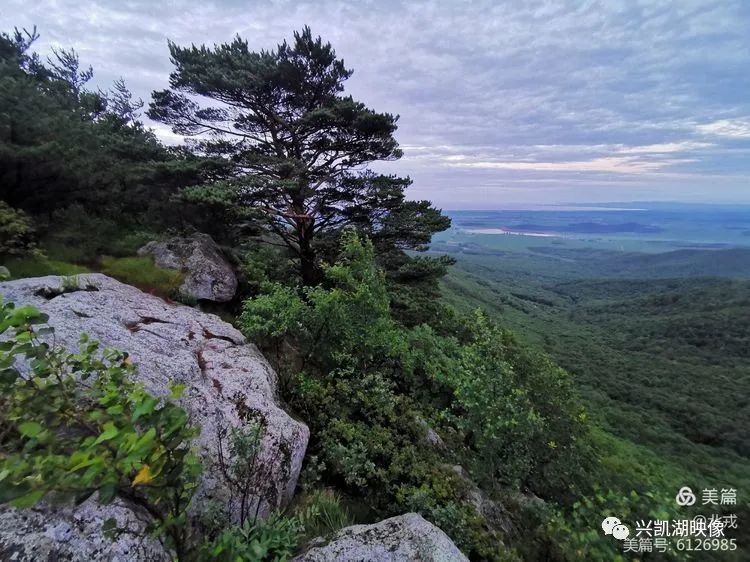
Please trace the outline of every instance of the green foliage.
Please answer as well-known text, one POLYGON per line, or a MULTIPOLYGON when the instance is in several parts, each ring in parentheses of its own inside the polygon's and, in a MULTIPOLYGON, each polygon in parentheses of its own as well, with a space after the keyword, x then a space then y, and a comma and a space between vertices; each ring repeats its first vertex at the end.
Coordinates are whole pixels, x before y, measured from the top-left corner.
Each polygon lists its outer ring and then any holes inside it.
POLYGON ((478 312, 474 316, 474 335, 471 342, 462 348, 459 368, 451 378, 456 398, 454 409, 461 413, 456 423, 466 434, 471 435, 475 472, 490 482, 498 480, 506 484, 527 486, 546 495, 564 488, 574 468, 573 462, 580 463, 581 449, 576 447, 576 441, 583 433, 584 412, 575 403, 569 375, 543 356, 533 354, 520 347, 510 332, 493 327, 486 315, 478 312), (546 470, 551 462, 554 470, 546 470), (558 462, 567 457, 568 463, 558 462))
POLYGON ((175 297, 184 277, 182 272, 173 270, 162 269, 154 265, 153 260, 148 257, 134 257, 116 258, 108 256, 102 256, 100 267, 102 272, 124 282, 138 287, 148 292, 152 292, 161 296, 170 297, 175 297))
MULTIPOLYGON (((739 489, 750 485, 743 428, 750 423, 741 404, 747 390, 746 342, 750 327, 743 312, 748 303, 750 285, 745 280, 690 278, 697 271, 708 273, 707 262, 715 263, 717 274, 740 275, 749 261, 737 250, 724 257, 720 251, 693 252, 691 261, 685 252, 651 255, 588 251, 556 251, 551 247, 481 256, 475 242, 475 255, 463 255, 444 283, 446 300, 465 310, 483 306, 528 343, 547 352, 569 372, 586 405, 593 429, 589 432, 592 452, 578 458, 582 465, 573 491, 561 500, 555 525, 569 527, 548 541, 564 545, 570 558, 590 540, 592 552, 598 550, 602 539, 591 534, 592 524, 569 510, 574 502, 596 501, 592 483, 598 482, 614 498, 623 498, 612 507, 624 511, 630 503, 633 518, 671 504, 680 486, 715 487, 721 482, 739 489), (683 278, 660 279, 648 278, 675 273, 683 278), (732 255, 732 267, 724 267, 732 255), (640 500, 629 499, 633 491, 640 500)), ((744 504, 735 509, 742 517, 748 509, 744 504)))
POLYGON ((228 465, 224 455, 223 435, 219 435, 219 467, 224 478, 231 488, 233 497, 239 502, 239 521, 242 526, 248 521, 256 524, 261 501, 262 493, 256 493, 258 500, 251 518, 250 494, 254 491, 258 492, 252 485, 258 474, 258 456, 260 452, 264 428, 260 422, 250 421, 245 425, 241 427, 234 427, 228 430, 228 453, 233 462, 228 465))
MULTIPOLYGON (((602 533, 600 523, 604 518, 615 515, 622 521, 631 525, 640 520, 671 520, 685 518, 679 512, 672 496, 660 498, 652 493, 639 494, 634 491, 625 494, 608 490, 603 490, 594 484, 591 494, 573 503, 572 508, 564 512, 551 513, 546 525, 550 534, 548 538, 551 542, 551 550, 558 557, 569 560, 585 558, 589 560, 605 562, 612 561, 624 562, 627 558, 622 554, 622 543, 602 533)), ((661 558, 668 560, 687 560, 691 558, 686 553, 671 549, 661 558)))
POLYGON ((142 510, 150 518, 149 531, 166 539, 168 548, 183 556, 188 542, 187 510, 200 473, 200 465, 190 443, 197 431, 188 424, 187 413, 172 402, 182 390, 175 386, 170 399, 156 398, 131 380, 135 367, 125 353, 110 349, 100 350, 99 344, 82 335, 79 353, 69 353, 42 340, 53 332, 45 323, 48 318, 31 307, 15 308, 11 302, 0 306, 0 333, 10 335, 0 348, 0 499, 20 508, 32 506, 41 500, 81 502, 97 492, 99 501, 106 504, 120 496, 142 510), (22 376, 20 362, 26 362, 31 370, 22 376))
MULTIPOLYGON (((73 50, 55 50, 46 65, 31 49, 38 36, 36 32, 17 31, 11 34, 0 34, 0 155, 0 183, 4 202, 30 214, 42 239, 58 230, 62 221, 51 216, 71 206, 81 207, 84 221, 71 245, 80 245, 90 259, 90 246, 106 242, 117 246, 117 237, 110 237, 106 229, 89 229, 90 223, 114 223, 135 230, 141 230, 145 224, 178 226, 183 216, 169 199, 179 188, 193 183, 202 178, 203 161, 184 152, 162 146, 157 139, 137 118, 137 100, 133 100, 121 79, 116 83, 112 92, 90 91, 86 87, 94 72, 81 65, 73 50)), ((17 218, 8 225, 26 230, 25 222, 17 218)), ((63 260, 89 264, 90 260, 55 257, 63 260)), ((0 225, 6 225, 7 212, 3 210, 0 225)), ((26 238, 27 234, 15 233, 16 237, 26 238)))
POLYGON ((246 294, 254 296, 260 294, 265 283, 272 282, 278 282, 293 285, 297 285, 297 267, 285 252, 274 246, 258 244, 250 246, 241 256, 239 272, 240 280, 245 287, 246 294))
POLYGON ((305 537, 309 539, 328 536, 343 528, 353 524, 353 519, 346 508, 342 506, 340 494, 332 489, 316 489, 309 493, 305 494, 300 501, 297 511, 308 514, 305 523, 305 537))
POLYGON ((306 310, 305 303, 300 297, 296 289, 278 283, 264 286, 267 292, 258 296, 252 300, 245 303, 242 319, 243 327, 247 334, 260 338, 267 342, 273 341, 287 334, 295 328, 306 310))
POLYGON ((27 214, 22 211, 13 208, 0 199, 0 258, 6 258, 10 256, 20 256, 35 253, 36 249, 35 236, 35 232, 31 220, 27 214))
POLYGON ((223 562, 282 562, 290 559, 304 534, 305 526, 305 517, 288 517, 276 512, 266 519, 252 523, 248 521, 242 525, 231 527, 223 531, 212 541, 203 546, 198 559, 203 560, 215 560, 223 562))
POLYGON ((420 325, 410 330, 392 319, 385 275, 376 265, 373 245, 350 231, 342 241, 343 252, 338 262, 325 268, 324 285, 295 290, 277 283, 264 285, 266 293, 245 302, 240 324, 249 336, 266 340, 283 338, 300 357, 287 398, 311 428, 308 473, 364 499, 381 514, 390 515, 416 509, 441 526, 463 549, 485 559, 498 558, 501 550, 486 531, 484 521, 463 498, 464 485, 437 451, 426 446, 423 419, 438 420, 444 433, 454 435, 453 455, 491 483, 501 479, 549 490, 562 485, 556 481, 572 469, 568 464, 583 426, 565 375, 544 359, 525 353, 508 334, 493 327, 485 317, 459 320, 447 312, 439 323, 442 330, 451 324, 454 335, 441 335, 430 326, 420 325))
POLYGON ((11 277, 15 279, 45 276, 50 275, 60 275, 62 276, 75 275, 89 272, 88 268, 70 263, 61 261, 48 259, 43 257, 25 257, 5 260, 4 263, 10 271, 11 277))
POLYGON ((170 76, 170 89, 154 92, 148 115, 155 120, 169 124, 179 134, 204 136, 197 144, 202 153, 222 157, 227 165, 220 175, 222 180, 184 190, 182 196, 213 213, 223 213, 223 221, 240 229, 248 229, 286 247, 298 263, 299 274, 306 286, 319 282, 321 261, 336 256, 341 229, 350 226, 373 238, 386 249, 404 257, 403 249, 423 249, 433 233, 446 229, 451 222, 427 201, 407 202, 404 192, 412 180, 362 171, 371 161, 400 159, 402 153, 395 138, 397 116, 376 112, 343 93, 345 81, 353 74, 336 55, 332 46, 315 37, 307 26, 289 43, 281 43, 275 50, 252 52, 242 37, 221 45, 181 47, 172 43, 168 44, 175 69, 170 76), (196 100, 203 98, 216 102, 213 107, 202 107, 196 100))
MULTIPOLYGON (((544 269, 538 257, 510 256, 500 262, 481 258, 462 259, 446 281, 447 297, 458 306, 469 308, 481 305, 496 314, 524 340, 546 351, 570 372, 585 401, 593 422, 609 434, 606 447, 599 454, 615 467, 608 478, 633 475, 629 483, 600 480, 603 485, 626 491, 637 487, 643 473, 672 474, 669 486, 682 485, 677 482, 697 481, 706 485, 727 480, 739 488, 750 483, 745 456, 749 444, 742 429, 750 423, 741 398, 747 394, 746 353, 750 327, 743 312, 750 298, 750 283, 744 280, 716 279, 578 279, 555 259, 547 259, 544 269), (638 444, 639 455, 633 455, 633 444, 638 444), (707 379, 721 384, 704 384, 707 379), (539 305, 541 299, 552 304, 539 305)), ((605 264, 598 275, 603 276, 612 264, 605 264)))

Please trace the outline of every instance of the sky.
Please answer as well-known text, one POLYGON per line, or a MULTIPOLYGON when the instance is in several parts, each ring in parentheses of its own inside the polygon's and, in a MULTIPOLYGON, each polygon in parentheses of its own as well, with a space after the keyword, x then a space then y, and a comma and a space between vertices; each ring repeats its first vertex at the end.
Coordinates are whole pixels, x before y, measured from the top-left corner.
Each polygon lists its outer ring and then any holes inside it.
MULTIPOLYGON (((609 1, 560 0, 486 1, 389 1, 123 0, 86 2, 62 0, 4 0, 0 6, 0 30, 36 26, 41 36, 34 48, 45 56, 52 47, 76 48, 83 63, 94 66, 94 86, 106 88, 120 76, 137 96, 148 102, 152 91, 166 88, 171 67, 166 39, 183 45, 225 43, 239 33, 254 49, 271 49, 305 25, 331 43, 353 72, 345 91, 374 109, 400 115, 397 137, 405 153, 401 161, 375 164, 375 170, 412 177, 411 198, 429 199, 445 209, 495 209, 532 205, 642 201, 750 203, 750 3, 745 0, 609 1)), ((165 125, 149 123, 167 143, 181 142, 165 125)))

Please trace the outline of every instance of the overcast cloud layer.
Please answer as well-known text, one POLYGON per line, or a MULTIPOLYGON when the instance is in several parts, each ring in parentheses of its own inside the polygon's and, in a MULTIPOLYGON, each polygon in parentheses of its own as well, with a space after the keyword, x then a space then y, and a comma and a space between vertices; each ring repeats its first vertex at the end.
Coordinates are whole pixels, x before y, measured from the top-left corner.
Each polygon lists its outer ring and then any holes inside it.
MULTIPOLYGON (((136 94, 148 101, 151 90, 166 88, 170 67, 166 38, 181 44, 225 42, 240 33, 255 48, 271 48, 305 24, 329 41, 355 72, 346 90, 376 110, 401 114, 397 136, 406 154, 401 161, 377 166, 380 170, 413 177, 412 197, 429 198, 445 208, 499 208, 521 204, 654 200, 750 203, 750 3, 743 0, 651 2, 622 1, 406 2, 181 1, 131 0, 76 2, 64 0, 4 0, 0 8, 0 28, 38 26, 41 37, 35 48, 45 55, 52 46, 75 47, 84 63, 94 66, 97 86, 106 87, 121 75, 136 94)), ((158 133, 169 142, 176 141, 169 130, 159 126, 158 133)))

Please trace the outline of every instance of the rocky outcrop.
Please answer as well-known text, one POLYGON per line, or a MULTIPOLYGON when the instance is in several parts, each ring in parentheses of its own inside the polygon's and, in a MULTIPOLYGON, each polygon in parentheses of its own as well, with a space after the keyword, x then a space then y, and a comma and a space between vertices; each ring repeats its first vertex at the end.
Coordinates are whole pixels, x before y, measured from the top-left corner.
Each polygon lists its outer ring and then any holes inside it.
POLYGON ((237 287, 237 279, 231 266, 227 261, 212 238, 205 234, 198 233, 188 237, 177 237, 162 241, 152 241, 138 250, 138 255, 152 257, 156 266, 161 268, 177 270, 184 273, 184 279, 179 289, 182 296, 193 299, 226 302, 234 297, 237 287))
POLYGON ((446 446, 440 435, 431 427, 427 421, 421 418, 417 418, 417 423, 425 430, 424 438, 425 442, 432 448, 442 451, 446 450, 446 446))
MULTIPOLYGON (((0 293, 6 301, 33 305, 49 315, 49 324, 55 328, 55 341, 71 350, 77 349, 80 333, 85 332, 105 346, 128 351, 133 362, 138 365, 138 379, 150 393, 167 396, 170 382, 187 386, 179 402, 202 432, 197 439, 204 469, 202 480, 193 502, 197 507, 213 503, 229 506, 229 515, 236 519, 238 507, 232 493, 218 470, 218 442, 221 431, 241 425, 251 419, 262 424, 265 429, 259 460, 258 477, 252 486, 254 493, 251 505, 258 505, 261 517, 285 505, 293 495, 310 433, 304 424, 291 418, 276 402, 276 375, 255 346, 247 342, 237 330, 217 317, 186 306, 171 304, 100 274, 79 276, 77 290, 57 277, 45 277, 0 283, 0 293)), ((76 540, 106 540, 87 527, 71 523, 71 517, 87 517, 76 509, 71 513, 52 510, 37 518, 33 513, 5 510, 0 528, 0 553, 12 543, 20 525, 28 525, 32 536, 45 536, 58 524, 68 524, 76 540)), ((107 519, 109 507, 100 508, 107 519)))
POLYGON ((92 498, 75 508, 44 506, 22 511, 0 506, 0 560, 9 561, 27 562, 62 560, 80 562, 96 561, 119 562, 158 562, 172 560, 158 541, 145 536, 145 526, 128 507, 118 502, 105 506, 98 505, 92 498), (104 521, 115 517, 118 529, 127 530, 115 540, 105 537, 101 530, 104 521))
POLYGON ((478 487, 469 474, 461 465, 455 465, 450 467, 461 479, 465 485, 465 499, 487 522, 491 530, 498 531, 506 538, 511 537, 516 534, 515 528, 509 512, 503 504, 490 498, 485 492, 478 487))
POLYGON ((371 525, 357 525, 345 528, 336 533, 327 544, 320 538, 303 554, 295 558, 293 562, 327 562, 331 561, 344 562, 364 561, 373 562, 468 562, 468 560, 444 532, 415 513, 409 513, 399 516, 393 517, 371 525))

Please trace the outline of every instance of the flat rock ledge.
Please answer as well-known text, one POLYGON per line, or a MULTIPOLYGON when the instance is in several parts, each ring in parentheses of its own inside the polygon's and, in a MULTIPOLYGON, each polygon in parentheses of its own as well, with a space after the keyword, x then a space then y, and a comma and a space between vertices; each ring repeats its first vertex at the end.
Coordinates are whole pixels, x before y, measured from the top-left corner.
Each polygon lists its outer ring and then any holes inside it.
POLYGON ((416 513, 407 513, 370 525, 357 525, 344 528, 337 533, 326 543, 321 539, 316 539, 305 553, 293 559, 293 562, 458 562, 468 562, 468 560, 445 533, 416 513))
MULTIPOLYGON (((256 347, 245 339, 239 331, 216 316, 185 306, 170 303, 101 274, 78 276, 78 288, 71 288, 56 276, 25 279, 0 283, 0 293, 5 301, 32 305, 49 315, 49 324, 55 328, 55 341, 72 351, 77 350, 80 335, 85 332, 105 346, 127 351, 138 368, 137 378, 152 395, 168 396, 170 383, 184 384, 186 388, 180 400, 191 420, 201 431, 197 441, 203 465, 203 475, 193 506, 203 507, 212 503, 228 506, 228 516, 236 521, 239 509, 235 495, 220 476, 218 465, 218 440, 220 433, 254 419, 265 427, 252 501, 262 517, 287 504, 294 492, 309 438, 309 430, 306 425, 290 417, 276 402, 277 375, 256 347)), ((37 552, 9 557, 4 554, 17 542, 20 528, 30 537, 48 536, 58 524, 70 529, 69 544, 85 540, 87 545, 107 541, 93 526, 79 524, 93 508, 103 520, 116 515, 125 517, 126 506, 87 506, 73 510, 54 509, 19 512, 9 508, 0 508, 0 560, 47 560, 37 552)), ((119 539, 98 555, 81 552, 82 560, 141 560, 138 556, 119 558, 117 552, 131 549, 119 539)))

